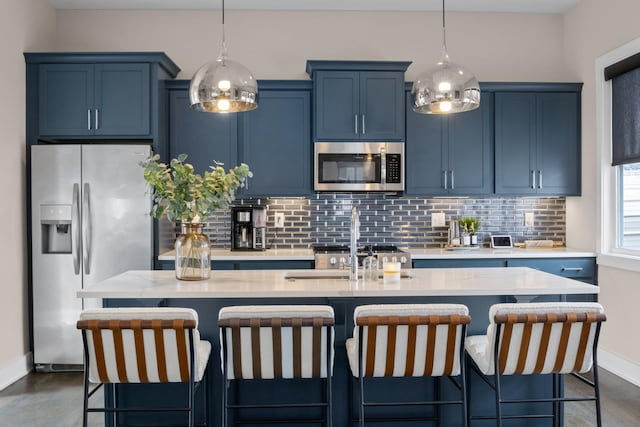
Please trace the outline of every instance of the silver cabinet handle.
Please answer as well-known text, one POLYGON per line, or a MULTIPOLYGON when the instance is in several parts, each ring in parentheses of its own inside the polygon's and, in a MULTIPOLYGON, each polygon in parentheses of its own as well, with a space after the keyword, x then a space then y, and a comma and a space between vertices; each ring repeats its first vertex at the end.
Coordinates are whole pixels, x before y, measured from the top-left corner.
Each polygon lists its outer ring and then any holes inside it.
POLYGON ((531 172, 532 185, 531 188, 534 189, 536 188, 536 183, 535 172, 533 169, 531 172))
POLYGON ((73 183, 72 210, 72 222, 71 226, 72 240, 72 253, 74 268, 74 273, 79 276, 80 273, 80 250, 81 252, 78 227, 80 226, 80 216, 79 193, 79 183, 73 183))
POLYGON ((561 271, 575 272, 579 272, 583 271, 583 268, 581 267, 563 267, 562 266, 561 271))
POLYGON ((444 189, 447 189, 448 185, 448 175, 446 170, 443 171, 444 179, 444 189))
POLYGON ((539 176, 538 183, 538 188, 542 188, 543 186, 542 175, 542 171, 540 170, 538 170, 538 178, 539 176))
POLYGON ((87 129, 90 130, 91 130, 91 111, 89 108, 87 111, 87 129))
POLYGON ((449 188, 454 189, 455 189, 454 172, 453 170, 450 171, 451 177, 451 187, 449 188))
POLYGON ((91 245, 91 227, 90 196, 89 192, 90 190, 89 184, 85 183, 83 187, 82 204, 82 220, 83 250, 83 265, 85 274, 90 274, 90 265, 91 259, 90 255, 91 245))
POLYGON ((354 116, 354 120, 355 134, 358 135, 358 116, 356 113, 354 116))
POLYGON ((95 130, 98 130, 99 128, 99 109, 96 108, 95 111, 95 130))
POLYGON ((364 135, 366 133, 365 120, 365 116, 363 113, 362 118, 362 134, 364 135))

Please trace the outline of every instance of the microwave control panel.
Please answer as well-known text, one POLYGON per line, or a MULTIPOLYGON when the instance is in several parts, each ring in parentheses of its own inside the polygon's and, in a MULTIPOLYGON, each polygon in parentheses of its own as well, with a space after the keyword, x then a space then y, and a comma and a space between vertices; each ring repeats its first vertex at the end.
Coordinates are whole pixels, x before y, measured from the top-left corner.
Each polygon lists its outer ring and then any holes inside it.
POLYGON ((401 154, 386 154, 386 183, 402 183, 401 176, 402 169, 401 160, 401 154))

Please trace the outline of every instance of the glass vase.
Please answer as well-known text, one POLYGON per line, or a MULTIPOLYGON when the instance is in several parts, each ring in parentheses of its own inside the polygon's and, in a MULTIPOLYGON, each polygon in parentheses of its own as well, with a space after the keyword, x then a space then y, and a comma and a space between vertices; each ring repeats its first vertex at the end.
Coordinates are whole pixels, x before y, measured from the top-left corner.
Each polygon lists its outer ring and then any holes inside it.
POLYGON ((199 280, 205 280, 209 278, 210 270, 210 243, 207 235, 203 233, 203 224, 199 223, 181 223, 181 231, 175 242, 175 270, 176 278, 180 280, 188 280, 192 281, 199 280))

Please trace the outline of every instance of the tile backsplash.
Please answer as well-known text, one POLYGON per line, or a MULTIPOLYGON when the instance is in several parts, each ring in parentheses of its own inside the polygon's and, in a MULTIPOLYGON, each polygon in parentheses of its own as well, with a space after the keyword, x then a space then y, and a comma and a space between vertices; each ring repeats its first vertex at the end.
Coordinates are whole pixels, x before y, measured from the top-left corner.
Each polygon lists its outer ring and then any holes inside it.
MULTIPOLYGON (((472 216, 479 220, 478 241, 488 246, 490 234, 511 234, 515 243, 531 239, 553 240, 557 244, 565 245, 566 198, 424 198, 375 193, 319 193, 307 198, 282 198, 236 199, 235 205, 258 205, 267 206, 267 246, 273 248, 308 248, 315 244, 348 244, 351 206, 356 206, 360 214, 361 226, 359 244, 392 244, 412 248, 439 248, 446 244, 449 220, 472 216), (432 227, 431 213, 445 212, 446 227, 432 227), (283 212, 285 217, 284 228, 274 229, 275 212, 283 212), (525 227, 525 213, 533 213, 534 225, 525 227)), ((213 249, 230 249, 230 211, 220 211, 208 219, 205 232, 209 235, 213 249)), ((163 242, 163 246, 172 246, 172 242, 163 242)))

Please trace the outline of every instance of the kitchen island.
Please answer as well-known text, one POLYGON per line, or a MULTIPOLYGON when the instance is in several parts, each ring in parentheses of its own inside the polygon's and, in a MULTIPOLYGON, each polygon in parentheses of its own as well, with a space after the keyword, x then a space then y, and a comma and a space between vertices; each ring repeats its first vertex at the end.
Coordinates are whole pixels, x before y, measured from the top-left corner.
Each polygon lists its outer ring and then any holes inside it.
MULTIPOLYGON (((344 347, 346 338, 351 337, 353 309, 358 305, 376 303, 460 303, 468 305, 472 319, 467 335, 483 334, 488 323, 488 308, 493 303, 520 301, 559 301, 570 295, 594 295, 599 287, 524 267, 500 268, 413 269, 398 282, 349 282, 340 270, 304 271, 266 270, 212 271, 208 281, 184 282, 176 280, 173 271, 129 271, 77 292, 80 298, 102 298, 106 306, 181 306, 195 308, 199 315, 201 336, 211 342, 213 346, 209 367, 208 408, 213 417, 211 425, 216 425, 221 412, 220 399, 222 383, 220 368, 217 317, 218 311, 225 306, 251 304, 327 304, 333 307, 336 315, 335 336, 334 397, 334 426, 349 426, 354 411, 349 397, 353 386, 344 347)), ((428 398, 437 392, 444 398, 453 392, 447 380, 436 383, 431 379, 417 379, 409 378, 382 385, 377 380, 371 383, 371 395, 397 393, 416 399, 428 398)), ((303 393, 315 396, 321 390, 296 381, 253 381, 249 384, 240 384, 240 396, 303 393)), ((549 395, 551 391, 551 376, 533 377, 506 377, 503 388, 507 394, 511 390, 522 395, 549 395)), ((479 378, 471 376, 472 412, 492 415, 493 396, 479 378)), ((145 392, 141 393, 133 386, 120 388, 119 401, 134 404, 151 399, 155 400, 170 399, 172 394, 145 384, 145 392)), ((454 407, 441 409, 442 426, 460 426, 460 411, 454 407)), ((123 422, 139 425, 155 425, 159 419, 151 416, 133 415, 121 418, 123 422)), ((509 425, 520 426, 551 426, 550 420, 525 421, 509 425)), ((546 411, 548 407, 525 405, 514 410, 528 413, 546 411)), ((386 408, 381 416, 408 409, 386 408)), ((158 415, 165 423, 176 419, 171 415, 158 415)), ((273 413, 266 411, 261 416, 270 417, 273 413)))

